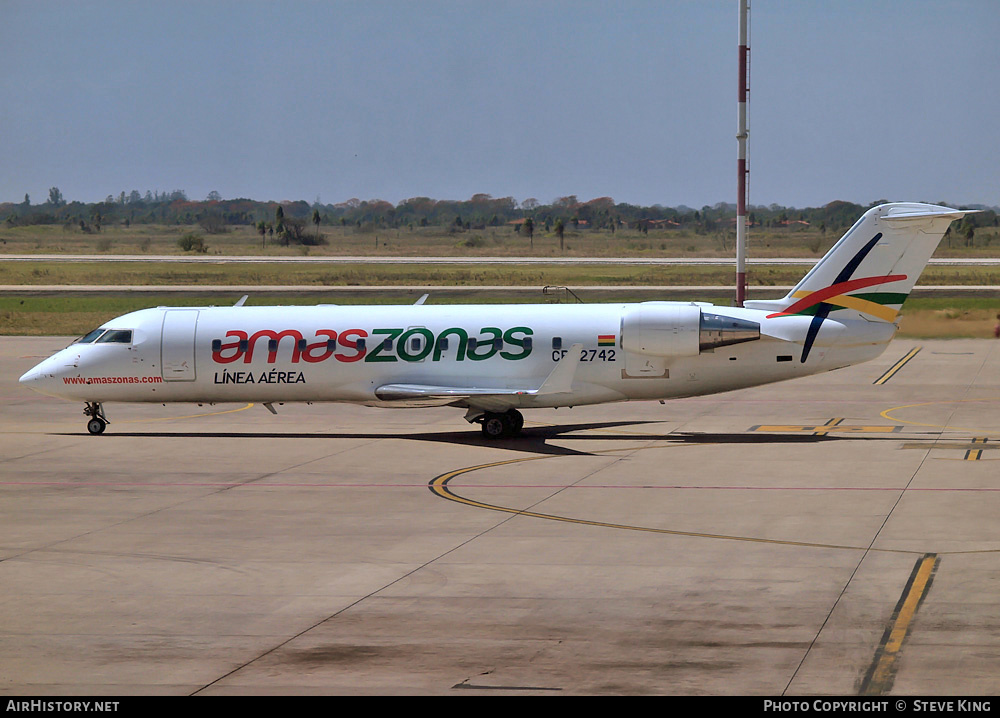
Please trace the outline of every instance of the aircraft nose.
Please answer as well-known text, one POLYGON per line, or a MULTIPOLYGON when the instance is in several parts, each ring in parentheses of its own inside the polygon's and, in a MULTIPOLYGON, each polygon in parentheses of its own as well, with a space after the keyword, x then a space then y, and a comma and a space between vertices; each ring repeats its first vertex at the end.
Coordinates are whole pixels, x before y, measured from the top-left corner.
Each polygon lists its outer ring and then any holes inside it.
POLYGON ((52 377, 52 373, 44 371, 44 363, 37 365, 22 375, 19 379, 19 384, 34 389, 38 389, 47 384, 52 377))
POLYGON ((26 387, 44 394, 50 394, 54 388, 58 369, 58 363, 54 356, 38 364, 22 375, 19 379, 19 384, 26 387))

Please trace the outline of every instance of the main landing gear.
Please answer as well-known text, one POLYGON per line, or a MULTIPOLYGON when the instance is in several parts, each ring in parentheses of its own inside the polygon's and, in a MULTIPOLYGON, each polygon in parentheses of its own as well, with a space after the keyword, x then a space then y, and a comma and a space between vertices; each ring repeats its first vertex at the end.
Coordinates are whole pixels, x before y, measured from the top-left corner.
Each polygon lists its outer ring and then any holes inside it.
POLYGON ((98 402, 87 402, 83 413, 87 416, 92 417, 88 420, 87 427, 90 434, 97 435, 103 433, 106 427, 109 422, 104 413, 102 404, 98 402))
POLYGON ((497 439, 517 436, 523 427, 524 419, 521 413, 515 409, 511 409, 504 413, 493 412, 487 412, 478 420, 481 422, 483 435, 489 439, 497 439))

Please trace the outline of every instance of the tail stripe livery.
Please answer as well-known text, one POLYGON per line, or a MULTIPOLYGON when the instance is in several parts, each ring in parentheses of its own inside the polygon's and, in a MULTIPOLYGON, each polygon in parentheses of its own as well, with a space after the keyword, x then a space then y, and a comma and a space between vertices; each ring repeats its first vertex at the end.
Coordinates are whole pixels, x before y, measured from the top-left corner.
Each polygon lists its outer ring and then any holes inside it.
MULTIPOLYGON (((800 301, 793 304, 784 310, 768 315, 767 318, 799 314, 805 314, 807 310, 821 303, 830 304, 838 304, 837 300, 847 300, 853 297, 883 297, 896 299, 907 296, 896 293, 889 293, 866 295, 852 295, 848 296, 844 294, 854 290, 907 279, 907 275, 888 275, 890 276, 864 278, 840 282, 824 289, 811 292, 801 290, 793 293, 792 297, 803 297, 800 301)), ((865 304, 875 304, 875 300, 867 299, 865 304)), ((850 307, 850 303, 842 303, 842 307, 850 307)))
MULTIPOLYGON (((870 315, 887 322, 893 322, 899 312, 888 305, 902 304, 907 295, 900 293, 887 293, 877 293, 848 295, 842 294, 822 299, 822 301, 840 308, 851 309, 870 315)), ((801 307, 797 313, 803 315, 811 315, 816 313, 819 299, 815 299, 806 306, 801 307)), ((792 296, 798 298, 812 296, 808 291, 794 292, 792 296)), ((768 315, 769 318, 787 315, 791 312, 782 312, 768 315)), ((898 275, 885 280, 894 281, 905 277, 905 275, 898 275)))
POLYGON ((850 281, 851 276, 869 253, 883 236, 880 231, 860 249, 857 253, 845 266, 838 275, 833 285, 822 290, 815 292, 805 299, 793 305, 789 309, 802 304, 807 306, 818 305, 814 316, 807 333, 800 359, 801 364, 806 362, 809 353, 823 323, 831 311, 835 309, 833 305, 822 300, 856 289, 863 288, 901 279, 906 279, 905 275, 866 278, 850 281), (814 302, 813 296, 820 295, 814 302))
POLYGON ((837 315, 840 322, 856 319, 894 324, 902 305, 951 221, 962 217, 966 212, 939 206, 914 203, 894 203, 871 208, 783 300, 748 302, 744 306, 768 311, 767 319, 776 319, 793 315, 813 316, 802 340, 800 363, 805 363, 829 315, 839 310, 853 310, 853 316, 845 312, 837 315), (852 279, 857 272, 863 276, 852 279))

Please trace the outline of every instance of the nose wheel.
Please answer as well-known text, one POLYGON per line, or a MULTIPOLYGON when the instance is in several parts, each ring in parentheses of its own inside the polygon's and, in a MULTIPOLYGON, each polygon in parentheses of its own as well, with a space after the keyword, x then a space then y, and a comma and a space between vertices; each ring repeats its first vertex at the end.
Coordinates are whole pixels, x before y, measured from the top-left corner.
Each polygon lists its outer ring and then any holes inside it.
POLYGON ((84 410, 85 415, 91 417, 87 423, 88 432, 93 435, 98 435, 103 433, 106 427, 109 422, 105 416, 102 404, 95 402, 88 402, 84 410))
POLYGON ((497 439, 517 436, 521 431, 524 421, 523 417, 519 411, 512 409, 504 413, 490 412, 485 413, 481 419, 483 435, 489 439, 497 439))

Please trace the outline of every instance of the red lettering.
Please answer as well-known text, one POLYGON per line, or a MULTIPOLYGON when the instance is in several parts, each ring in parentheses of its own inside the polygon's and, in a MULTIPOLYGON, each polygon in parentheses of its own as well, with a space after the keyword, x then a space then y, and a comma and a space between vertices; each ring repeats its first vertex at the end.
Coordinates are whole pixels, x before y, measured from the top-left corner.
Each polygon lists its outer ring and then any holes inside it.
POLYGON ((330 329, 320 329, 315 332, 314 342, 305 344, 301 332, 291 329, 280 331, 266 329, 257 331, 251 335, 242 330, 228 330, 224 336, 232 341, 223 344, 221 340, 213 340, 212 358, 215 363, 228 364, 243 359, 244 364, 252 363, 255 349, 261 339, 267 339, 267 364, 276 363, 281 341, 287 338, 293 340, 290 363, 297 363, 301 360, 310 363, 319 363, 327 360, 332 356, 341 362, 350 363, 364 359, 368 352, 362 340, 368 337, 368 331, 360 329, 350 329, 339 333, 330 329), (338 347, 347 350, 353 350, 353 353, 337 352, 338 347))
POLYGON ((358 349, 358 339, 367 337, 368 333, 364 330, 358 329, 351 329, 341 332, 339 341, 340 345, 350 349, 354 349, 358 353, 351 355, 335 354, 335 358, 339 361, 344 362, 354 362, 363 359, 367 352, 367 347, 358 349), (353 341, 347 337, 354 337, 353 341))
POLYGON ((275 363, 277 358, 277 350, 282 338, 291 337, 294 341, 293 346, 292 363, 298 363, 300 356, 300 351, 298 343, 302 338, 301 333, 295 330, 285 330, 279 333, 272 330, 260 330, 252 335, 248 341, 248 347, 244 359, 244 363, 251 363, 254 349, 257 341, 262 337, 266 337, 275 342, 268 350, 267 363, 275 363))
POLYGON ((243 352, 240 348, 241 341, 247 341, 248 337, 247 333, 239 330, 231 330, 226 333, 226 337, 235 337, 236 341, 221 345, 219 349, 212 352, 213 361, 217 363, 227 364, 235 361, 241 357, 243 352), (223 356, 223 352, 228 350, 236 350, 232 356, 223 356))
POLYGON ((318 342, 308 345, 302 354, 302 358, 307 362, 311 363, 315 363, 324 361, 334 354, 337 337, 337 331, 322 329, 316 332, 317 338, 324 336, 328 337, 327 341, 318 342), (318 351, 322 351, 320 354, 314 354, 318 351))

